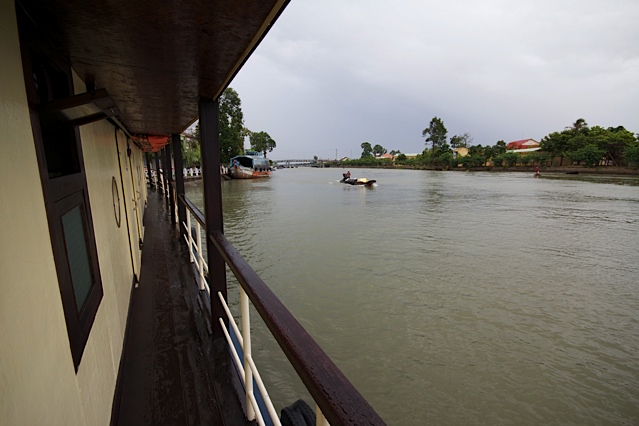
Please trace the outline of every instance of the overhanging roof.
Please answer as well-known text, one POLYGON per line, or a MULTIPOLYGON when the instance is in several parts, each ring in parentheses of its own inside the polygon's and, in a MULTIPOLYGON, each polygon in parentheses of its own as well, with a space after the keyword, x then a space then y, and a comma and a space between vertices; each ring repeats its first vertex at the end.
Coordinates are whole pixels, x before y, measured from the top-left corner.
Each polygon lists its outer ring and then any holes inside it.
POLYGON ((119 119, 132 134, 165 135, 180 133, 198 118, 198 97, 217 98, 227 86, 283 10, 289 0, 128 0, 18 0, 18 7, 22 6, 47 39, 53 43, 70 62, 71 66, 85 82, 94 81, 96 88, 106 88, 120 110, 119 119))

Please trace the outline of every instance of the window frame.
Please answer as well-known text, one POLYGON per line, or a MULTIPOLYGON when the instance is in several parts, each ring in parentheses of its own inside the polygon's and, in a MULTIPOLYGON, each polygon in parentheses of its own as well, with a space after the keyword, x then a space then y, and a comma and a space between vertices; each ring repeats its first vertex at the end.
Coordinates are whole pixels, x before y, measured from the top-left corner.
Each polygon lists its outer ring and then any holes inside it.
MULTIPOLYGON (((79 171, 56 177, 50 177, 45 150, 45 140, 41 108, 47 103, 39 99, 33 76, 34 63, 57 73, 57 77, 66 76, 58 81, 57 91, 73 97, 74 91, 71 68, 63 58, 38 36, 38 32, 18 7, 18 19, 24 76, 34 140, 48 223, 51 243, 74 368, 77 373, 81 360, 103 296, 103 290, 91 211, 88 194, 80 134, 77 127, 73 127, 66 136, 79 167, 79 171), (62 221, 62 216, 79 205, 81 208, 86 247, 91 271, 92 282, 89 292, 82 309, 78 309, 69 265, 62 221)), ((47 84, 52 84, 52 80, 47 80, 47 84)), ((46 101, 57 100, 51 98, 46 101)))

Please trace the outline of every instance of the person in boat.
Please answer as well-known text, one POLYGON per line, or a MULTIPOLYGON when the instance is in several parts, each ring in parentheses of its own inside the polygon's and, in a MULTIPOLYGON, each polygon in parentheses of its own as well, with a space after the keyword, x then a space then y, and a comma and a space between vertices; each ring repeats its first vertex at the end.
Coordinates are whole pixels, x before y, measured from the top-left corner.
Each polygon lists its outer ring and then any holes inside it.
POLYGON ((346 171, 348 172, 343 174, 344 180, 346 180, 350 178, 351 176, 350 171, 346 171))

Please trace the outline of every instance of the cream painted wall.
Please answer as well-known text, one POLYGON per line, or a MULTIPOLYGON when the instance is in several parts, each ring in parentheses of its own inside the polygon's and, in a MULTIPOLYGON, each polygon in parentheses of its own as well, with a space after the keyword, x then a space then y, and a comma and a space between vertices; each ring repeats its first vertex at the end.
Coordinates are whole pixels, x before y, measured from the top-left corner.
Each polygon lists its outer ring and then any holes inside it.
POLYGON ((0 425, 71 425, 86 424, 71 355, 50 241, 48 227, 27 104, 13 1, 2 0, 0 4, 0 110, 0 145, 3 151, 0 157, 0 217, 2 221, 0 234, 0 425))
MULTIPOLYGON (((123 219, 123 223, 128 223, 132 243, 131 246, 134 256, 135 270, 139 277, 140 264, 140 260, 139 240, 142 234, 136 214, 136 204, 132 201, 137 198, 137 194, 134 188, 135 183, 132 179, 130 162, 127 153, 127 143, 126 138, 121 135, 118 138, 119 155, 121 167, 122 179, 124 183, 123 193, 127 203, 127 215, 123 219)), ((128 145, 133 149, 133 144, 131 143, 128 145)))
MULTIPOLYGON (((121 225, 118 229, 114 211, 112 189, 112 178, 115 177, 121 203, 124 203, 120 182, 118 165, 114 139, 115 129, 108 122, 104 121, 80 127, 85 169, 104 295, 98 312, 78 370, 77 379, 88 425, 108 424, 124 338, 124 334, 133 278, 133 274, 123 204, 121 210, 121 225)), ((76 88, 82 86, 76 82, 76 88)))
MULTIPOLYGON (((138 244, 138 231, 131 188, 133 184, 126 155, 126 136, 105 120, 96 123, 80 127, 84 162, 104 295, 78 371, 77 377, 87 424, 108 424, 123 344, 134 271, 138 276, 141 257, 138 244), (120 201, 120 226, 118 227, 114 211, 113 178, 115 179, 120 201), (129 231, 132 237, 129 245, 129 231), (129 228, 127 231, 127 215, 129 228)), ((75 92, 84 92, 84 86, 78 76, 74 75, 75 92)), ((137 152, 138 148, 131 144, 132 151, 137 152)))
POLYGON ((147 189, 146 178, 144 172, 144 152, 141 150, 135 150, 133 154, 134 174, 136 178, 138 191, 140 195, 137 206, 139 215, 140 224, 143 240, 144 238, 144 233, 143 220, 147 197, 148 196, 147 189))
MULTIPOLYGON (((131 197, 131 174, 123 174, 128 195, 122 193, 114 127, 106 121, 80 127, 88 189, 104 295, 96 316, 77 374, 74 370, 52 251, 22 72, 19 44, 13 1, 0 0, 0 128, 0 144, 4 151, 0 158, 0 216, 2 220, 0 237, 0 425, 107 425, 110 420, 113 397, 123 343, 133 276, 124 209, 120 229, 115 222, 112 192, 112 177, 116 178, 123 210, 125 196, 131 197)), ((136 235, 134 255, 136 266, 141 262, 136 235)), ((84 85, 75 75, 76 91, 84 91, 84 85)), ((136 162, 141 158, 139 150, 133 146, 136 162)), ((118 139, 125 141, 123 133, 118 131, 118 139)))

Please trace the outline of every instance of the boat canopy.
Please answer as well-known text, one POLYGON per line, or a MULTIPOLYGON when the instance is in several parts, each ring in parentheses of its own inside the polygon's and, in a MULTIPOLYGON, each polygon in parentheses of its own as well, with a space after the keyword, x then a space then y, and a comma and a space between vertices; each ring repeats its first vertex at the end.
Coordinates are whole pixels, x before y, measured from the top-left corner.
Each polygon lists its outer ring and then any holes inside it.
POLYGON ((230 165, 233 166, 237 160, 240 166, 251 168, 269 168, 270 166, 269 160, 265 158, 256 158, 249 156, 237 156, 230 159, 230 165))

